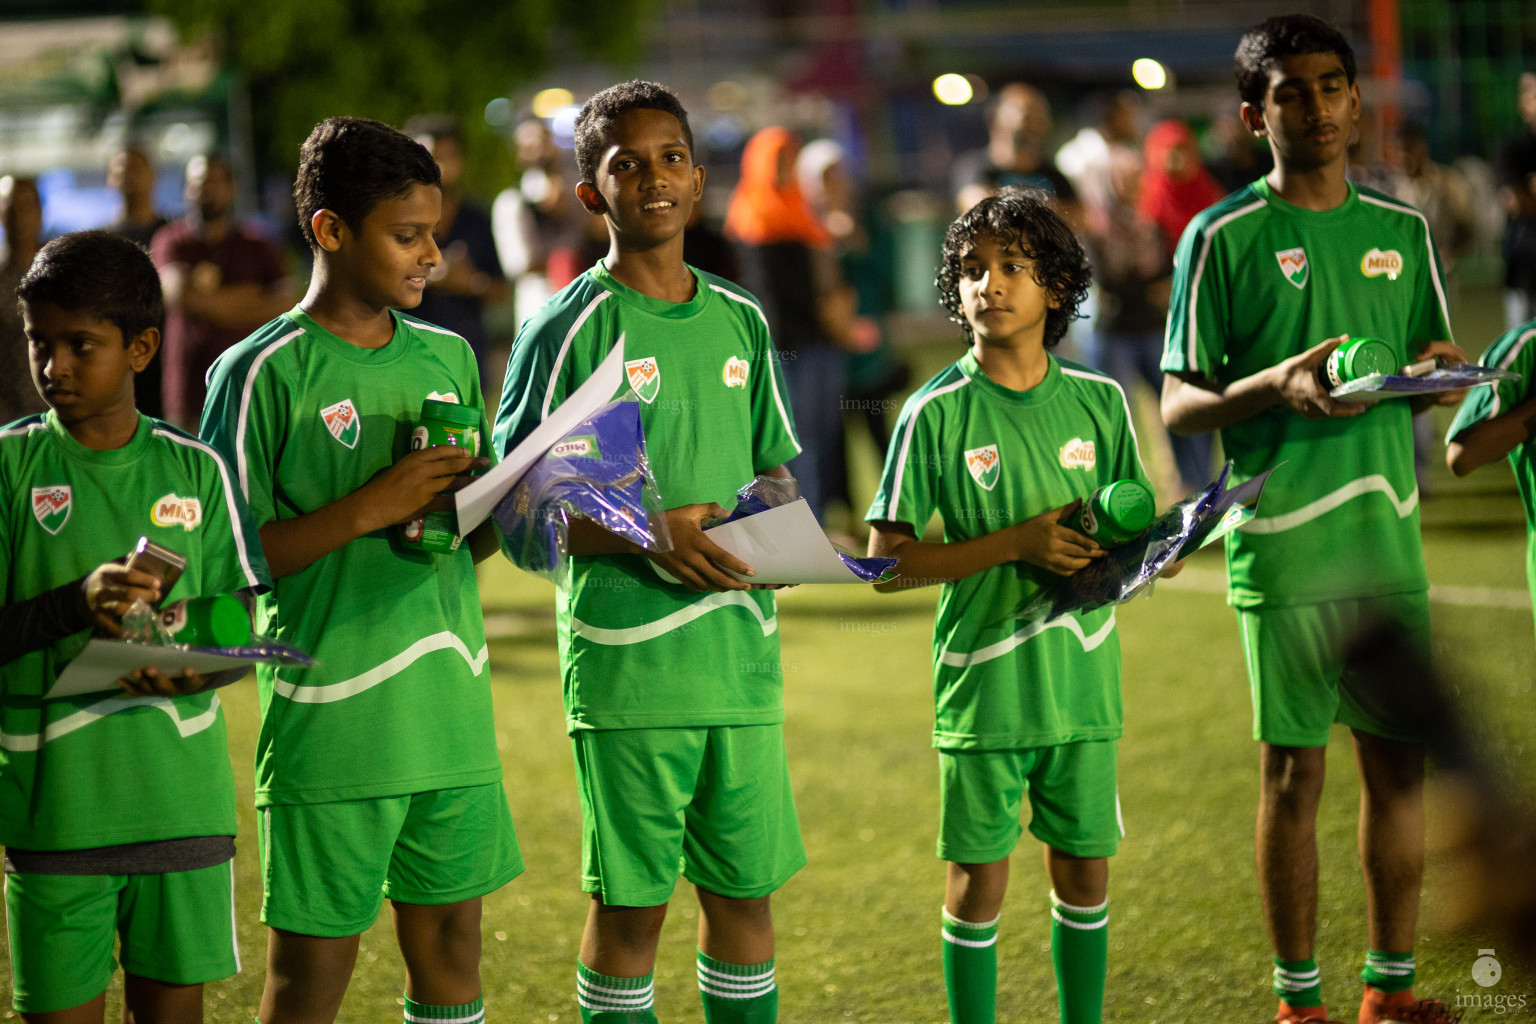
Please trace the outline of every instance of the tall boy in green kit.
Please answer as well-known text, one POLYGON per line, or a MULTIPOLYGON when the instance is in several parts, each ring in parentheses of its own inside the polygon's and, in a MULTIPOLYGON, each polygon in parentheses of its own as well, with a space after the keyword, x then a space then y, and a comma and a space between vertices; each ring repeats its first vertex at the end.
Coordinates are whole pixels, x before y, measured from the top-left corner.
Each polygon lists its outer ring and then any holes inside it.
POLYGON ((363 933, 389 898, 406 971, 404 1020, 473 1023, 485 1018, 479 975, 481 899, 522 870, 496 750, 485 639, 473 561, 495 551, 494 527, 487 523, 454 552, 408 558, 396 552, 399 525, 415 518, 479 460, 451 445, 411 451, 411 430, 426 398, 482 407, 476 360, 465 339, 397 312, 415 306, 440 255, 431 235, 442 205, 436 165, 423 147, 382 123, 334 117, 318 124, 304 144, 294 193, 300 224, 316 258, 310 288, 301 303, 222 355, 213 368, 201 430, 235 465, 271 561, 276 597, 260 606, 266 631, 315 655, 319 665, 306 671, 264 668, 257 673, 263 714, 257 753, 256 790, 264 879, 263 919, 269 926, 268 971, 259 1016, 263 1024, 329 1024, 342 1002, 363 933))
POLYGON ((1060 522, 1100 486, 1127 479, 1151 489, 1138 454, 1125 396, 1114 380, 1052 356, 1086 292, 1090 274, 1083 249, 1042 192, 1012 186, 978 203, 948 228, 939 279, 943 304, 962 325, 973 347, 965 356, 919 388, 905 405, 888 451, 881 487, 866 517, 872 523, 871 552, 898 557, 899 575, 878 590, 943 583, 934 630, 935 745, 941 773, 940 857, 948 863, 942 926, 944 970, 953 1024, 990 1024, 996 1019, 997 927, 1026 796, 1031 808, 1030 832, 1042 842, 1051 884, 1052 948, 1063 1024, 1097 1024, 1102 1018, 1108 955, 1108 861, 1122 837, 1116 780, 1117 744, 1122 728, 1119 643, 1113 606, 1066 616, 1046 625, 1020 623, 1012 614, 1058 576, 1072 575, 1104 553, 1097 543, 1060 522), (944 523, 942 543, 919 539, 935 511, 944 523))
POLYGON ((703 536, 700 520, 734 503, 734 492, 760 473, 788 474, 781 467, 799 451, 765 321, 755 300, 735 285, 689 267, 682 259, 683 230, 703 188, 704 168, 695 164, 687 115, 675 96, 657 84, 637 81, 608 88, 589 99, 577 120, 578 195, 590 214, 607 220, 609 255, 550 300, 525 326, 514 345, 496 425, 496 448, 506 453, 588 377, 623 333, 628 383, 635 393, 674 548, 665 555, 650 554, 579 519, 570 531, 571 572, 557 602, 564 693, 583 810, 583 889, 593 894, 578 963, 578 997, 584 1022, 654 1022, 652 982, 658 935, 679 871, 695 885, 702 908, 697 973, 707 1022, 772 1022, 777 1006, 769 896, 805 861, 784 755, 782 688, 774 598, 723 573, 751 569, 703 536), (684 583, 664 583, 647 559, 684 583))
POLYGON ((1373 620, 1395 619, 1428 651, 1429 617, 1408 400, 1390 400, 1371 406, 1335 403, 1318 381, 1317 368, 1347 336, 1371 336, 1392 346, 1399 365, 1433 354, 1464 361, 1451 336, 1440 268, 1426 220, 1411 206, 1346 180, 1346 147, 1361 110, 1352 49, 1336 29, 1309 15, 1266 20, 1243 36, 1235 57, 1244 126, 1270 143, 1276 170, 1195 217, 1179 243, 1164 356, 1163 419, 1177 434, 1219 429, 1237 483, 1278 465, 1265 490, 1262 515, 1226 539, 1230 603, 1236 606, 1254 701, 1254 733, 1261 745, 1261 785, 1256 842, 1260 891, 1273 948, 1278 1022, 1326 1020, 1314 947, 1317 899, 1316 820, 1331 726, 1336 721, 1350 727, 1363 786, 1359 835, 1369 918, 1359 1023, 1448 1021, 1443 1003, 1413 998, 1413 944, 1423 866, 1423 746, 1344 672, 1342 646, 1352 632, 1373 620))

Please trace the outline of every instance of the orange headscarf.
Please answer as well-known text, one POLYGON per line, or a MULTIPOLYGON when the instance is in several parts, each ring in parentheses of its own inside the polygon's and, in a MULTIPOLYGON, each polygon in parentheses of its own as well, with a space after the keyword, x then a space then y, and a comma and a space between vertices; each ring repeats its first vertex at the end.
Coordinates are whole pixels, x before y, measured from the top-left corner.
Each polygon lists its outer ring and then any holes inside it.
POLYGON ((810 247, 823 248, 831 244, 832 238, 817 218, 800 191, 794 170, 794 157, 800 147, 798 139, 784 127, 769 127, 758 132, 747 143, 742 154, 741 177, 730 199, 725 225, 727 235, 748 245, 764 245, 796 240, 810 247))

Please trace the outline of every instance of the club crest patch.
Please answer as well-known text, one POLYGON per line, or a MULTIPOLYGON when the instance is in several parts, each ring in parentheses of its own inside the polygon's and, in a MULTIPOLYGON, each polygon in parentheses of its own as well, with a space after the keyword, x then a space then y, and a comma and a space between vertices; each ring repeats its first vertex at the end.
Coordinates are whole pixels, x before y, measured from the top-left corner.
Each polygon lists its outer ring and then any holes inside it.
POLYGON ((1399 251, 1393 250, 1383 251, 1378 248, 1372 248, 1362 258, 1360 266, 1362 274, 1370 279, 1385 274, 1389 281, 1396 281, 1403 268, 1403 259, 1399 251))
POLYGON ((1309 275, 1309 267, 1307 258, 1304 248, 1300 247, 1276 252, 1275 254, 1282 272, 1288 281, 1298 289, 1305 288, 1309 275))
POLYGON ((70 485, 57 485, 49 487, 32 488, 31 492, 33 513, 40 525, 52 535, 57 535, 69 519, 72 507, 72 489, 70 485))
POLYGON ((722 373, 723 381, 728 388, 738 387, 745 389, 748 383, 749 365, 747 361, 738 357, 733 356, 728 358, 724 365, 722 373))
POLYGON ((338 441, 350 449, 355 448, 360 434, 360 416, 349 398, 322 409, 320 414, 330 434, 338 441))
POLYGON ((639 399, 648 404, 653 402, 659 391, 659 366, 654 358, 648 357, 629 361, 624 364, 627 377, 630 385, 639 399))
POLYGON ((1060 451, 1060 464, 1066 469, 1093 469, 1096 465, 1096 445, 1094 441, 1077 438, 1073 438, 1063 445, 1060 451))
POLYGON ((153 502, 151 510, 151 520, 155 525, 163 527, 181 527, 189 533, 202 522, 202 510, 200 500, 196 497, 183 497, 170 492, 153 502))
POLYGON ((967 469, 978 484, 984 489, 990 491, 995 487, 1000 475, 1000 460, 998 450, 995 444, 964 452, 967 469))

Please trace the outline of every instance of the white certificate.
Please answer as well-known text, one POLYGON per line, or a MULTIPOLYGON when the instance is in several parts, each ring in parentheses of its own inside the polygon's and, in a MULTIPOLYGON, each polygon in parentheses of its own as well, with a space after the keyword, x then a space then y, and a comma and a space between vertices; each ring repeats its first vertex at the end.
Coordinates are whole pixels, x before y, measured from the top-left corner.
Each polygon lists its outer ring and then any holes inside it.
POLYGON ((92 637, 80 655, 69 662, 45 697, 49 699, 99 692, 122 691, 115 681, 137 669, 154 667, 171 676, 178 675, 188 667, 203 675, 256 664, 252 659, 92 637))

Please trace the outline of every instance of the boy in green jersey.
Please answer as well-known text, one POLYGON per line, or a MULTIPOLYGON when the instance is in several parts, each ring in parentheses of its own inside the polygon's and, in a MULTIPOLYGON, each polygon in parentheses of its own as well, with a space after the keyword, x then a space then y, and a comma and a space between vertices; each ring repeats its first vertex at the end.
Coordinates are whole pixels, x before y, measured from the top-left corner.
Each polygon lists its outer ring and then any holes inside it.
POLYGON ((1489 386, 1473 388, 1461 406, 1447 436, 1447 464, 1459 477, 1506 455, 1514 473, 1527 517, 1528 537, 1526 570, 1533 601, 1536 605, 1536 320, 1531 320, 1504 334, 1482 355, 1481 363, 1521 374, 1520 380, 1501 380, 1489 386))
POLYGON ((301 303, 225 353, 212 369, 202 431, 235 464, 272 566, 275 593, 258 607, 265 632, 312 653, 319 664, 307 671, 262 666, 257 672, 263 718, 257 746, 256 790, 264 885, 263 919, 269 926, 268 972, 259 1017, 264 1024, 329 1022, 338 1012, 355 961, 359 935, 373 924, 387 896, 406 968, 405 1020, 478 1022, 484 1015, 479 974, 481 899, 522 870, 497 755, 485 639, 473 562, 497 548, 489 522, 455 551, 426 556, 399 550, 400 526, 445 503, 460 474, 489 463, 448 445, 411 451, 412 429, 426 398, 482 407, 476 360, 465 339, 397 312, 416 305, 440 255, 431 235, 442 205, 438 169, 426 149, 388 126, 357 118, 330 118, 317 126, 303 146, 294 195, 300 224, 316 258, 310 288, 301 303))
POLYGON ((752 570, 703 536, 701 520, 734 504, 735 491, 761 473, 788 476, 782 466, 799 451, 766 322, 751 294, 682 262, 683 230, 703 189, 704 169, 695 163, 688 116, 674 94, 654 83, 630 81, 590 98, 577 119, 578 196, 590 214, 606 219, 609 255, 554 297, 525 325, 514 345, 496 424, 495 446, 505 454, 590 375, 622 333, 628 382, 638 398, 649 458, 664 501, 674 549, 664 554, 645 552, 581 519, 571 525, 569 575, 558 595, 557 613, 564 694, 583 811, 583 889, 593 894, 578 961, 578 999, 585 1022, 654 1022, 652 982, 658 934, 679 873, 695 885, 702 906, 697 972, 707 1022, 772 1022, 778 1011, 769 898, 805 861, 784 754, 782 687, 774 596, 725 574, 752 570), (683 584, 664 582, 659 567, 683 584))
POLYGON ((0 572, 4 579, 4 607, 0 609, 0 843, 4 844, 13 1005, 26 1021, 101 1024, 119 938, 127 1014, 144 1023, 201 1020, 203 984, 239 971, 232 908, 235 795, 220 699, 194 674, 139 670, 119 682, 128 694, 93 693, 44 701, 64 666, 84 648, 94 627, 113 636, 130 604, 266 588, 266 566, 229 466, 208 444, 135 410, 134 378, 157 352, 164 312, 158 274, 144 249, 112 232, 96 231, 63 236, 42 248, 18 287, 34 382, 52 410, 0 427, 0 572), (186 569, 166 593, 157 578, 122 563, 142 535, 185 557, 186 569))
POLYGON ((1073 575, 1105 552, 1097 543, 1060 522, 1100 487, 1121 479, 1151 486, 1141 464, 1124 394, 1112 379, 1052 356, 1086 293, 1090 273, 1082 247, 1042 192, 1014 186, 978 203, 948 228, 939 279, 944 305, 963 326, 972 350, 913 393, 902 412, 887 457, 881 487, 866 517, 872 523, 871 554, 897 556, 900 575, 877 590, 942 583, 934 632, 935 746, 939 751, 942 811, 938 855, 948 863, 942 930, 945 977, 954 1024, 990 1024, 995 1019, 998 921, 1026 794, 1031 808, 1030 830, 1043 844, 1051 891, 1052 943, 1061 1019, 1066 1024, 1098 1024, 1102 1016, 1107 960, 1107 863, 1122 837, 1116 782, 1117 741, 1122 731, 1119 646, 1113 606, 1041 623, 1021 624, 1013 614, 1056 577, 1073 575), (943 523, 943 542, 919 539, 935 511, 943 523))
POLYGON ((1236 68, 1244 125, 1271 145, 1275 170, 1195 217, 1178 246, 1164 357, 1163 419, 1176 434, 1219 429, 1237 483, 1278 465, 1265 490, 1262 515, 1226 538, 1230 602, 1238 608, 1262 758, 1257 840, 1259 882, 1274 954, 1279 1021, 1325 1020, 1314 949, 1317 885, 1315 826, 1330 728, 1336 720, 1351 728, 1363 786, 1360 831, 1368 913, 1361 1023, 1444 1020, 1443 1004, 1413 998, 1413 946, 1423 862, 1423 748, 1417 737, 1343 672, 1342 646, 1351 633, 1374 619, 1397 619, 1428 649, 1429 619, 1412 452, 1411 416, 1428 402, 1395 400, 1365 406, 1336 403, 1318 379, 1318 367, 1348 336, 1369 336, 1390 345, 1399 366, 1427 356, 1466 359, 1451 341, 1442 277, 1426 220, 1410 206, 1346 179, 1346 147, 1361 110, 1353 53, 1343 35, 1316 17, 1297 15, 1271 19, 1248 32, 1237 47, 1236 68))

